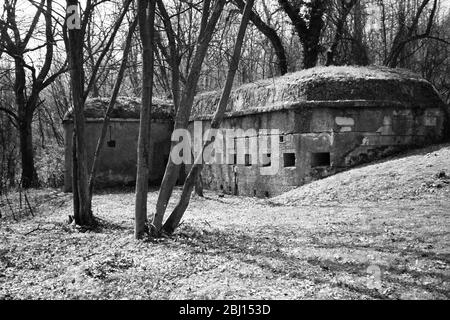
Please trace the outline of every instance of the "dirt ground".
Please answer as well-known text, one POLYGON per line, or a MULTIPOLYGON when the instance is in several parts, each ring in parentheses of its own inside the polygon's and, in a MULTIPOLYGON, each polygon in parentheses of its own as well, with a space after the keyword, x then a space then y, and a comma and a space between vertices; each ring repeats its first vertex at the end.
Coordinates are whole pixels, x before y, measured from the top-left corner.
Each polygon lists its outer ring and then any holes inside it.
MULTIPOLYGON (((230 196, 221 197, 208 191, 205 198, 194 197, 178 232, 170 239, 139 242, 133 239, 134 195, 131 190, 103 191, 95 196, 93 202, 94 213, 101 221, 100 230, 83 232, 68 226, 68 216, 71 212, 71 195, 54 190, 36 190, 31 197, 40 204, 32 216, 25 213, 14 220, 3 203, 0 229, 0 299, 382 299, 449 299, 450 293, 450 144, 431 147, 339 174, 310 184, 273 199, 259 199, 230 196)), ((149 192, 149 209, 154 207, 158 191, 149 192)))

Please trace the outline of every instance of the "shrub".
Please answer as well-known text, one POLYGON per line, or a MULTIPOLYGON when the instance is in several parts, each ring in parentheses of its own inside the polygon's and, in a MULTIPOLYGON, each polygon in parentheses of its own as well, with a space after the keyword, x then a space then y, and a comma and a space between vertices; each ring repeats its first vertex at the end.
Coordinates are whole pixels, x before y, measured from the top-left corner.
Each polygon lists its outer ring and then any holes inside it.
POLYGON ((51 145, 47 145, 39 150, 36 155, 36 168, 41 185, 45 187, 54 187, 52 188, 61 187, 64 183, 64 147, 56 144, 51 145))

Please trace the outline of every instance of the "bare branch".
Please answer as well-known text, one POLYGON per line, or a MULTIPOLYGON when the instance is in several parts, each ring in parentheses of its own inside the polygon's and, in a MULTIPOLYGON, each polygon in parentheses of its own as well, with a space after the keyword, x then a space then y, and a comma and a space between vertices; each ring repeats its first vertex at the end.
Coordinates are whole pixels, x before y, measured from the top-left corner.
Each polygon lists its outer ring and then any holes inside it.
MULTIPOLYGON (((37 5, 37 10, 33 18, 32 22, 26 35, 22 43, 22 44, 24 48, 26 47, 34 32, 40 17, 41 13, 42 13, 45 2, 45 0, 41 0, 41 1, 38 7, 37 5)), ((29 1, 34 5, 35 5, 33 1, 29 1)))

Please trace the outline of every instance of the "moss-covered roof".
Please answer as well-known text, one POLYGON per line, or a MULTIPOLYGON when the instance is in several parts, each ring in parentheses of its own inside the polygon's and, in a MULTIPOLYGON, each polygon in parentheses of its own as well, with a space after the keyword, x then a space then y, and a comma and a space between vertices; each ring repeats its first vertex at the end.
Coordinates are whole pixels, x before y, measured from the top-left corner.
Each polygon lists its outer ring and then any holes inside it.
MULTIPOLYGON (((140 119, 140 111, 141 101, 139 98, 129 97, 118 97, 114 106, 111 116, 112 119, 140 119)), ((109 102, 109 98, 91 98, 86 100, 84 114, 87 119, 97 119, 104 118, 109 102)), ((152 119, 172 119, 174 114, 172 102, 156 98, 153 98, 152 113, 152 119)), ((64 120, 71 120, 73 111, 72 108, 65 114, 64 120)))
MULTIPOLYGON (((408 70, 375 66, 365 67, 344 66, 340 67, 318 67, 300 71, 275 78, 263 80, 243 85, 233 90, 226 110, 229 115, 235 115, 276 110, 287 108, 307 106, 332 106, 335 101, 337 106, 358 106, 363 107, 371 105, 401 105, 411 107, 442 106, 443 102, 434 87, 420 76, 408 70)), ((215 91, 198 94, 194 103, 191 119, 206 117, 213 114, 220 98, 221 91, 215 91)))
MULTIPOLYGON (((274 78, 262 80, 235 88, 231 93, 226 111, 228 116, 249 114, 294 108, 311 107, 368 107, 372 106, 441 107, 445 105, 434 87, 427 81, 418 75, 408 70, 375 66, 365 67, 344 66, 342 67, 317 67, 274 78)), ((195 99, 190 119, 209 118, 213 114, 220 98, 221 90, 198 94, 195 99)), ((111 118, 120 119, 140 119, 140 98, 118 97, 111 118)), ((110 98, 91 98, 86 101, 85 108, 85 117, 89 119, 98 119, 103 118, 110 98)), ((153 98, 152 119, 174 119, 174 109, 171 101, 153 98)), ((72 109, 66 113, 64 120, 72 119, 72 109)))

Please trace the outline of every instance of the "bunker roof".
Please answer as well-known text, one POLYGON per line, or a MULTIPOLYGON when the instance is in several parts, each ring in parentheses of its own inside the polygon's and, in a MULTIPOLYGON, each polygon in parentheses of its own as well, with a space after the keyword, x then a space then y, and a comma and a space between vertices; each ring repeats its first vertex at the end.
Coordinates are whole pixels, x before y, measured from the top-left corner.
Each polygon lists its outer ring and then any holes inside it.
MULTIPOLYGON (((235 89, 231 93, 226 111, 228 116, 258 113, 292 108, 313 107, 362 107, 381 106, 428 107, 432 106, 439 107, 445 105, 436 90, 430 83, 418 75, 408 70, 398 68, 394 69, 380 66, 359 67, 353 66, 344 66, 340 67, 317 67, 277 77, 243 85, 235 89)), ((221 91, 214 91, 200 94, 196 96, 190 120, 211 117, 215 110, 221 95, 221 91)))
MULTIPOLYGON (((140 119, 140 111, 141 101, 139 98, 129 97, 118 97, 114 106, 111 116, 112 119, 140 119)), ((102 98, 90 98, 86 100, 84 114, 87 119, 103 119, 109 103, 109 98, 102 98)), ((172 102, 153 97, 152 102, 152 119, 172 119, 174 111, 172 102)), ((65 121, 71 120, 73 116, 73 109, 71 107, 65 115, 64 120, 65 121)))

